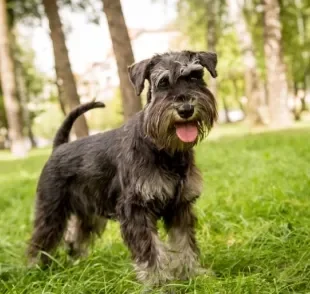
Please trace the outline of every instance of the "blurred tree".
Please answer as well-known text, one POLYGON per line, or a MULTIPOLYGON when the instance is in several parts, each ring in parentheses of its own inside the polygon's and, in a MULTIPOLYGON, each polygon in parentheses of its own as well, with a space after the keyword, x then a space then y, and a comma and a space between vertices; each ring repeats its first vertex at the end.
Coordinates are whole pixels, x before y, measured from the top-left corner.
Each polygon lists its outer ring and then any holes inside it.
POLYGON ((238 42, 238 38, 236 32, 233 27, 226 27, 223 31, 218 41, 217 50, 219 57, 218 66, 218 70, 219 74, 217 78, 218 88, 218 97, 221 97, 219 106, 224 108, 225 102, 227 106, 226 109, 238 108, 244 111, 244 106, 242 103, 241 99, 244 94, 245 83, 244 80, 244 66, 243 61, 241 57, 241 50, 238 42))
POLYGON ((264 48, 266 69, 267 85, 268 99, 270 118, 270 127, 283 127, 291 125, 292 121, 292 117, 289 111, 288 104, 288 85, 286 75, 286 69, 283 58, 282 40, 282 36, 280 18, 280 5, 278 0, 263 0, 264 8, 264 48))
POLYGON ((40 104, 44 104, 48 99, 42 96, 43 91, 48 82, 44 74, 34 67, 35 54, 29 43, 25 40, 19 37, 16 31, 15 31, 13 40, 12 45, 14 45, 14 56, 15 62, 18 91, 23 112, 24 128, 24 132, 29 137, 32 147, 35 147, 36 145, 32 129, 32 125, 34 117, 40 113, 39 106, 40 104), (35 109, 30 109, 28 105, 35 105, 35 109))
POLYGON ((22 115, 23 121, 25 132, 28 136, 30 140, 32 148, 36 147, 36 144, 32 130, 32 126, 30 114, 28 107, 28 95, 25 82, 25 78, 23 72, 23 70, 21 64, 17 59, 15 63, 16 73, 17 87, 20 100, 20 104, 22 109, 22 115))
MULTIPOLYGON (((55 65, 56 70, 57 82, 60 92, 61 98, 65 99, 70 109, 72 109, 79 105, 80 103, 75 80, 72 72, 68 54, 68 51, 66 46, 64 33, 62 29, 62 25, 58 11, 57 0, 42 0, 44 7, 45 12, 48 19, 49 23, 51 38, 53 45, 55 65)), ((83 137, 88 135, 88 128, 85 117, 86 116, 82 115, 76 121, 73 127, 77 137, 83 137)))
POLYGON ((299 110, 306 108, 305 97, 310 85, 310 25, 309 21, 310 11, 310 2, 306 0, 280 0, 271 2, 278 4, 276 27, 271 30, 266 25, 264 9, 266 0, 245 0, 225 1, 230 12, 234 6, 234 12, 227 15, 225 5, 220 5, 220 1, 196 0, 178 0, 178 25, 187 36, 193 49, 205 50, 207 44, 212 44, 216 40, 216 51, 219 56, 217 85, 218 84, 217 97, 221 98, 220 106, 224 107, 225 104, 231 106, 238 102, 240 108, 245 106, 236 96, 242 95, 242 87, 245 87, 245 95, 248 99, 248 104, 246 105, 247 119, 251 124, 267 123, 271 112, 273 121, 282 114, 283 120, 289 122, 291 118, 287 103, 287 91, 283 99, 272 89, 275 84, 267 83, 267 75, 269 82, 271 77, 288 77, 284 80, 284 88, 289 88, 291 92, 295 91, 295 97, 299 97, 301 104, 294 112, 296 119, 299 115, 299 110), (212 16, 217 4, 220 8, 216 14, 217 33, 209 29, 215 22, 212 16), (271 64, 271 56, 278 56, 276 67, 271 64), (275 50, 270 50, 266 53, 274 39, 275 50), (267 93, 272 90, 269 101, 267 93), (283 38, 273 38, 278 37, 282 33, 283 38), (264 39, 264 31, 268 37, 264 39), (227 99, 223 102, 223 94, 227 99), (279 15, 279 3, 281 8, 279 15), (237 36, 236 40, 231 36, 237 36), (238 46, 241 50, 235 50, 238 46), (237 92, 235 86, 239 87, 237 92), (242 62, 240 67, 240 57, 242 62))
POLYGON ((247 121, 252 125, 257 125, 262 124, 267 122, 267 121, 263 114, 263 107, 266 105, 263 93, 263 86, 260 80, 259 75, 257 69, 257 63, 255 53, 254 45, 251 32, 248 29, 246 19, 243 11, 244 7, 244 0, 234 1, 228 1, 229 8, 230 14, 230 18, 236 30, 236 31, 241 49, 244 66, 245 94, 248 101, 246 114, 247 116, 247 121))
POLYGON ((30 26, 35 26, 40 24, 41 17, 43 13, 40 10, 40 0, 7 0, 7 13, 10 35, 11 37, 10 44, 13 54, 17 89, 20 105, 22 111, 23 127, 24 134, 28 136, 33 148, 36 144, 32 130, 32 124, 34 117, 41 112, 40 108, 42 104, 46 103, 46 98, 41 95, 44 88, 48 83, 43 73, 37 70, 34 65, 35 58, 34 51, 31 47, 27 39, 22 38, 18 31, 18 25, 21 23, 30 26), (28 109, 31 104, 33 109, 28 109), (21 45, 20 41, 24 41, 21 45))
POLYGON ((16 156, 21 157, 27 155, 27 149, 25 144, 23 135, 22 112, 18 97, 16 80, 15 75, 15 67, 11 45, 10 43, 11 39, 7 14, 7 4, 5 0, 0 0, 0 69, 1 81, 7 120, 9 129, 10 147, 12 153, 16 156))
POLYGON ((89 117, 89 124, 92 128, 97 130, 104 129, 109 129, 118 127, 122 124, 124 117, 122 103, 122 96, 119 88, 117 88, 114 93, 114 97, 110 100, 105 102, 107 108, 99 109, 95 109, 88 113, 89 117))
POLYGON ((207 0, 180 0, 177 2, 178 14, 176 24, 189 39, 190 47, 194 50, 205 50, 216 51, 219 57, 218 62, 218 70, 219 74, 215 82, 211 79, 207 78, 209 86, 219 100, 219 105, 225 112, 226 123, 230 120, 228 112, 230 107, 241 106, 240 97, 235 97, 242 92, 243 87, 243 83, 238 83, 242 77, 239 72, 242 71, 242 65, 240 57, 240 51, 238 47, 238 42, 236 35, 227 19, 227 8, 224 0, 217 1, 207 0), (228 83, 230 78, 234 78, 234 83, 228 83), (234 87, 238 87, 238 91, 236 92, 234 87))
POLYGON ((305 100, 307 91, 310 86, 308 82, 310 75, 310 1, 302 0, 282 0, 280 3, 281 10, 280 11, 280 15, 282 27, 285 60, 287 65, 288 76, 291 81, 290 86, 291 90, 294 94, 294 99, 295 103, 294 110, 295 119, 300 119, 301 115, 301 112, 307 110, 306 100, 305 100))
POLYGON ((60 109, 57 103, 54 102, 58 101, 58 97, 52 97, 55 98, 51 101, 40 105, 41 111, 34 117, 33 118, 33 130, 36 135, 41 138, 52 140, 59 127, 59 122, 60 122, 64 119, 63 114, 60 109))
POLYGON ((5 112, 4 99, 1 86, 0 84, 0 127, 1 133, 0 131, 0 136, 3 135, 2 132, 8 129, 6 114, 5 112))
POLYGON ((142 108, 141 98, 137 96, 133 87, 128 77, 128 66, 134 63, 134 57, 132 49, 129 35, 123 14, 121 5, 120 0, 102 0, 103 4, 103 7, 107 20, 113 48, 116 60, 120 82, 120 88, 122 96, 122 100, 124 115, 124 119, 126 120, 132 116, 142 108))
MULTIPOLYGON (((299 119, 302 111, 306 109, 306 105, 307 81, 310 77, 310 66, 309 62, 310 58, 310 29, 309 25, 310 7, 310 2, 307 0, 280 0, 280 15, 283 49, 283 60, 286 66, 285 70, 286 72, 290 103, 290 107, 293 107, 293 111, 295 119, 299 119)), ((264 32, 264 8, 262 0, 246 0, 245 10, 249 29, 251 30, 255 47, 255 52, 258 63, 258 69, 262 77, 266 79, 266 75, 264 55, 264 38, 262 37, 264 32)))
MULTIPOLYGON (((217 43, 218 35, 218 19, 217 19, 219 7, 218 8, 220 2, 218 1, 210 0, 206 0, 206 8, 207 16, 206 14, 207 22, 207 47, 209 51, 216 52, 217 43)), ((216 96, 217 90, 217 81, 216 79, 212 79, 210 80, 210 84, 209 86, 212 93, 216 96)), ((229 116, 227 112, 228 108, 224 107, 226 111, 226 119, 228 123, 229 121, 229 116)), ((224 105, 226 105, 225 101, 223 100, 224 105)))

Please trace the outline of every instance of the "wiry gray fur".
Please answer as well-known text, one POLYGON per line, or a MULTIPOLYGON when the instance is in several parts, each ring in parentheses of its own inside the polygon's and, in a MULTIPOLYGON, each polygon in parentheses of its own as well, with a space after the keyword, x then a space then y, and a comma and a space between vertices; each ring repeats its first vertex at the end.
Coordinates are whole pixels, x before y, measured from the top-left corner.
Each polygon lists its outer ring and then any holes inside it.
MULTIPOLYGON (((202 191, 202 178, 194 162, 194 153, 192 147, 198 143, 212 127, 217 117, 216 102, 212 94, 207 88, 202 78, 204 66, 215 78, 217 58, 215 53, 183 51, 162 54, 129 66, 129 76, 139 96, 143 89, 145 80, 149 81, 148 97, 146 107, 120 128, 67 143, 69 132, 75 119, 86 110, 96 107, 102 107, 102 104, 85 104, 72 113, 57 133, 53 152, 43 169, 38 183, 34 230, 28 251, 29 257, 34 260, 40 252, 51 253, 63 237, 68 244, 71 256, 83 253, 92 235, 97 234, 104 228, 107 219, 114 219, 120 222, 122 236, 132 254, 138 278, 142 281, 158 284, 174 278, 186 278, 199 272, 198 249, 195 237, 195 226, 196 218, 193 211, 193 204, 202 191), (197 124, 199 135, 195 142, 183 143, 176 135, 175 124, 190 122, 197 124), (169 237, 169 245, 164 244, 158 237, 156 223, 159 218, 163 218, 169 237), (186 113, 187 109, 192 109, 191 114, 186 113)), ((47 255, 41 254, 41 261, 48 263, 47 255)))

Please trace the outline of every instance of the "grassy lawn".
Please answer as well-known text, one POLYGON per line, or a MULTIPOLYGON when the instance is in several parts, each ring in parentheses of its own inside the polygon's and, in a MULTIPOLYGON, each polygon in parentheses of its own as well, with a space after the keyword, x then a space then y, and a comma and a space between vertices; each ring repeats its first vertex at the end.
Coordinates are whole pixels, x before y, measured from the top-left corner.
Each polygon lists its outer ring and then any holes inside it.
MULTIPOLYGON (((224 137, 217 140, 208 140, 197 148, 197 162, 203 172, 205 183, 204 192, 196 206, 199 219, 197 234, 202 254, 201 259, 203 264, 212 268, 217 277, 201 277, 185 282, 172 283, 151 293, 163 293, 170 290, 174 293, 310 293, 310 129, 304 128, 295 130, 238 136, 224 137)), ((33 152, 27 160, 12 160, 6 152, 0 154, 0 293, 61 293, 76 294, 99 293, 140 293, 143 288, 135 279, 130 262, 130 256, 120 237, 118 224, 111 222, 102 238, 97 241, 88 259, 72 264, 68 263, 61 249, 56 261, 50 269, 43 271, 39 269, 28 270, 25 266, 25 254, 26 242, 30 237, 36 181, 50 150, 39 150, 33 152)))

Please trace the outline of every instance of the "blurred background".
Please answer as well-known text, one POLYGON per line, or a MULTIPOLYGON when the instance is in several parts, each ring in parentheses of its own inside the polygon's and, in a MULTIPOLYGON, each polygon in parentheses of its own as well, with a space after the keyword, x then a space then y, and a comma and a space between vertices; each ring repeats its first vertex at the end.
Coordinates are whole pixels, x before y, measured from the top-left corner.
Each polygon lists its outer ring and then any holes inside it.
POLYGON ((72 137, 80 137, 119 126, 143 107, 145 96, 137 97, 127 77, 127 66, 150 56, 170 50, 202 50, 215 51, 218 55, 218 78, 213 80, 206 74, 206 81, 219 102, 219 120, 214 133, 229 125, 228 132, 239 132, 243 129, 258 130, 289 128, 302 124, 309 125, 310 83, 310 0, 90 0, 0 0, 0 149, 8 149, 14 156, 25 157, 31 148, 40 148, 49 146, 56 131, 67 113, 79 104, 95 98, 106 103, 106 109, 92 110, 76 122, 72 137))

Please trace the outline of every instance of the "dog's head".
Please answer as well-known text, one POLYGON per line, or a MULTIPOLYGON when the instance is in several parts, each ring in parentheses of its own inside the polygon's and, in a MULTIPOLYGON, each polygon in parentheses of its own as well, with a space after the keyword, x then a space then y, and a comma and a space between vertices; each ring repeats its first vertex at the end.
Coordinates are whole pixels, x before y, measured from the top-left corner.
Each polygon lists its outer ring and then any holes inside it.
POLYGON ((205 137, 206 133, 211 129, 217 117, 217 108, 216 101, 213 95, 207 87, 203 79, 204 71, 205 67, 214 79, 217 75, 216 69, 217 61, 217 54, 209 52, 202 52, 182 51, 161 54, 134 64, 128 68, 129 76, 138 96, 140 95, 144 88, 144 83, 147 79, 150 85, 147 96, 147 103, 144 110, 145 114, 144 129, 147 136, 151 138, 158 148, 162 148, 172 151, 185 151, 192 147, 198 142, 205 137))

